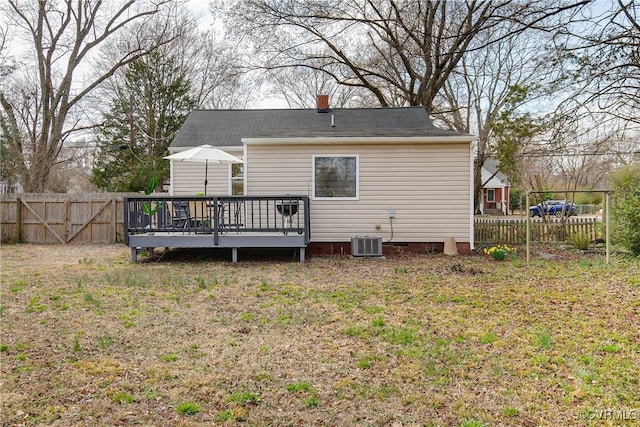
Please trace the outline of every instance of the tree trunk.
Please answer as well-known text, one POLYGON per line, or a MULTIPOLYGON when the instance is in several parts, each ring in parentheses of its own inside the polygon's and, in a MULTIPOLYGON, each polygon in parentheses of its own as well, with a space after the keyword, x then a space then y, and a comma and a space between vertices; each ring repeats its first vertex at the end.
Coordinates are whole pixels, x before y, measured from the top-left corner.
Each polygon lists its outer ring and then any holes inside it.
POLYGON ((79 120, 79 102, 89 93, 105 82, 119 69, 183 35, 190 27, 190 17, 179 15, 178 2, 171 0, 158 0, 139 6, 141 2, 129 1, 120 3, 83 0, 69 0, 28 2, 9 0, 7 9, 12 18, 19 37, 25 36, 33 41, 32 50, 38 77, 37 82, 28 82, 28 89, 16 90, 14 98, 21 101, 12 103, 0 96, 2 108, 12 110, 10 117, 20 116, 17 122, 21 127, 17 141, 26 141, 18 147, 22 165, 21 175, 25 192, 42 192, 47 190, 52 169, 58 160, 65 138, 75 130, 86 129, 87 125, 79 120), (79 66, 84 64, 95 50, 127 32, 131 37, 131 48, 120 54, 114 55, 103 70, 98 72, 81 87, 74 86, 74 77, 79 66), (143 25, 154 22, 143 31, 143 25))
POLYGON ((47 187, 49 179, 52 163, 48 158, 47 153, 42 150, 38 150, 35 154, 24 178, 24 192, 41 193, 47 191, 47 187))
POLYGON ((479 153, 474 160, 474 187, 473 185, 474 191, 473 197, 474 203, 474 213, 479 215, 480 211, 480 203, 482 203, 482 181, 481 174, 482 168, 486 159, 486 156, 479 153))

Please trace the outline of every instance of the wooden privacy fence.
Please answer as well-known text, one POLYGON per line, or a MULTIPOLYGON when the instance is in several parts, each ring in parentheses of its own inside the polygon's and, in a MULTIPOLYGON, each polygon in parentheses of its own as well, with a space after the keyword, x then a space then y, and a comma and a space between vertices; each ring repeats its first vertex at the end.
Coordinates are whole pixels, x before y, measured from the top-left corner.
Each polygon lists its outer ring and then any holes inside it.
POLYGON ((0 199, 0 233, 2 242, 19 241, 43 244, 66 244, 111 243, 122 242, 124 234, 123 221, 123 198, 128 194, 120 193, 91 193, 75 195, 63 194, 31 194, 3 195, 0 199))
MULTIPOLYGON (((600 218, 568 218, 563 220, 554 217, 546 220, 537 219, 531 220, 531 242, 561 242, 570 241, 576 234, 585 234, 592 241, 602 238, 600 218)), ((526 242, 526 235, 527 219, 510 219, 476 218, 474 230, 475 236, 475 242, 480 243, 517 244, 526 242)))

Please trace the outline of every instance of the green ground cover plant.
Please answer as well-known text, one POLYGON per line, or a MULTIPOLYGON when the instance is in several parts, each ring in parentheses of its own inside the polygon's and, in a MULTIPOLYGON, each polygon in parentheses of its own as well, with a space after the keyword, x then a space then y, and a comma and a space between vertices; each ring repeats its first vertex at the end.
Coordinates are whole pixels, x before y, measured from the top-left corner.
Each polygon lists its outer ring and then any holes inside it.
POLYGON ((175 410, 177 414, 189 416, 196 415, 201 409, 199 405, 195 403, 189 402, 182 402, 177 405, 176 406, 175 410))
POLYGON ((172 251, 139 264, 129 263, 129 249, 121 245, 67 247, 4 244, 0 249, 2 310, 0 316, 0 425, 100 426, 105 425, 306 425, 551 426, 613 425, 618 421, 605 419, 612 410, 619 417, 640 416, 640 259, 615 257, 609 266, 597 254, 561 253, 545 248, 545 259, 535 257, 527 268, 522 257, 499 263, 483 254, 450 258, 439 254, 394 254, 383 260, 315 256, 303 264, 276 257, 229 263, 227 254, 204 256, 184 251, 172 251))

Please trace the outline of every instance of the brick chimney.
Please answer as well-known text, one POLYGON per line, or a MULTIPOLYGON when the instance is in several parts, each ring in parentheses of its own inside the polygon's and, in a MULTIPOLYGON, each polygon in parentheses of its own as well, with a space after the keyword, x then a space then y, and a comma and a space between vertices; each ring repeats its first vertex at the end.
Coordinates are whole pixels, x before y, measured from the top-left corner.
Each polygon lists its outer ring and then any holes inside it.
POLYGON ((317 95, 317 111, 320 113, 325 113, 329 112, 329 96, 327 95, 317 95))

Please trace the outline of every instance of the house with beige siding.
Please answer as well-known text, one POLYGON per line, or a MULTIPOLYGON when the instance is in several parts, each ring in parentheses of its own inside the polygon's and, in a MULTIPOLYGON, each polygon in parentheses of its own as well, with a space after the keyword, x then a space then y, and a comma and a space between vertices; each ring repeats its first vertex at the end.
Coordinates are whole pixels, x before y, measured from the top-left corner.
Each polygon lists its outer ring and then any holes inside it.
MULTIPOLYGON (((216 110, 196 110, 190 113, 170 147, 172 153, 205 144, 213 145, 244 160, 244 164, 208 165, 207 194, 257 196, 308 195, 309 205, 310 238, 306 250, 318 253, 348 253, 353 237, 380 237, 385 248, 390 249, 394 246, 413 251, 441 250, 446 239, 453 238, 462 254, 473 248, 473 135, 435 128, 422 107, 334 109, 329 108, 326 97, 320 96, 317 109, 216 110)), ((171 162, 170 195, 189 196, 203 192, 204 163, 171 162)))

